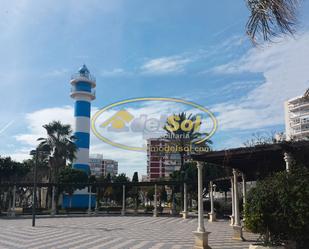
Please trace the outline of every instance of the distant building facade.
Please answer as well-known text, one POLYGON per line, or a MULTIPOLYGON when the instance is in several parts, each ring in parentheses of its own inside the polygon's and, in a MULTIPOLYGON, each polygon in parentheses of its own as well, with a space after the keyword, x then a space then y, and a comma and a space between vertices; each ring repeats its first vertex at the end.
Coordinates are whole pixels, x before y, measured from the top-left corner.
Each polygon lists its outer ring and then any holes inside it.
POLYGON ((91 175, 93 175, 97 177, 100 177, 104 175, 103 169, 102 164, 103 166, 103 155, 101 154, 98 154, 94 155, 90 155, 89 162, 90 167, 91 175))
POLYGON ((285 102, 285 121, 286 139, 289 140, 300 140, 309 138, 309 89, 308 89, 303 96, 296 97, 285 102))
POLYGON ((140 181, 144 182, 148 182, 149 180, 148 175, 142 175, 142 180, 140 181))
MULTIPOLYGON (((147 140, 147 180, 150 181, 158 180, 160 178, 169 178, 171 173, 177 170, 180 170, 181 164, 181 158, 179 152, 170 153, 172 152, 164 152, 164 148, 165 148, 171 143, 167 139, 159 138, 151 138, 147 140), (152 148, 156 148, 155 150, 152 148)), ((184 161, 187 162, 187 160, 184 161)))
POLYGON ((89 160, 91 175, 98 177, 107 176, 105 175, 110 174, 112 176, 114 176, 118 174, 118 162, 114 160, 108 159, 103 159, 103 155, 101 154, 98 154, 94 155, 90 155, 90 159, 89 160))
POLYGON ((114 160, 108 159, 103 159, 103 163, 102 161, 103 167, 103 175, 106 176, 107 174, 111 174, 109 175, 114 176, 118 174, 118 162, 114 160))

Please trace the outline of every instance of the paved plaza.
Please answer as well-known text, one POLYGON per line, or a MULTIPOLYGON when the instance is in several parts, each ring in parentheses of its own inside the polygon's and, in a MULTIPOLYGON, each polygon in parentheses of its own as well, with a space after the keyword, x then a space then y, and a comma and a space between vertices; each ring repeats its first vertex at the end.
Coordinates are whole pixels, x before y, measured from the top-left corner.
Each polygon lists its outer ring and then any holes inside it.
MULTIPOLYGON (((31 219, 0 219, 0 248, 20 248, 43 249, 51 248, 82 249, 97 249, 101 248, 108 249, 174 249, 188 249, 193 247, 193 238, 192 231, 196 230, 197 224, 197 219, 191 219, 183 220, 182 218, 166 217, 133 217, 108 216, 104 217, 44 218, 37 219, 37 227, 31 228, 31 219)), ((232 227, 229 226, 227 221, 221 221, 213 223, 206 223, 206 229, 211 232, 209 240, 210 246, 214 249, 236 249, 248 248, 251 241, 256 239, 255 235, 244 233, 246 240, 250 240, 245 242, 232 240, 232 227)))

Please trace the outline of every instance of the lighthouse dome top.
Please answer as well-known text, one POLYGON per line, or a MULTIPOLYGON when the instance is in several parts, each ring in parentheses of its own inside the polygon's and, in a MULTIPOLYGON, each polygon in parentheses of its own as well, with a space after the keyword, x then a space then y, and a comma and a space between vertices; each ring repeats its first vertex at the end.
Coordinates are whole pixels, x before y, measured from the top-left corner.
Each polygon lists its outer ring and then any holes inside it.
POLYGON ((71 84, 75 84, 80 81, 89 82, 94 88, 96 85, 96 80, 94 76, 90 74, 90 72, 86 65, 84 63, 79 69, 77 73, 73 74, 71 78, 71 84))
POLYGON ((82 67, 79 68, 78 72, 81 74, 90 74, 90 72, 85 64, 83 64, 82 67))

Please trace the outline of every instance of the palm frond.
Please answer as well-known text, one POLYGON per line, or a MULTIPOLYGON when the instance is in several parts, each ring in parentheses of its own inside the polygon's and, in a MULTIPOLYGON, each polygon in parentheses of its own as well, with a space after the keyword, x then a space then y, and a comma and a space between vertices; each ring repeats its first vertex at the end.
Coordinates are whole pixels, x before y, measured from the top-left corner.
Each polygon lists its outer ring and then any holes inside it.
POLYGON ((299 6, 299 0, 247 0, 247 4, 251 14, 247 23, 246 27, 247 33, 250 38, 254 43, 260 38, 266 41, 271 41, 273 37, 278 36, 282 34, 294 34, 295 32, 294 26, 296 25, 297 21, 296 15, 298 4, 299 6))

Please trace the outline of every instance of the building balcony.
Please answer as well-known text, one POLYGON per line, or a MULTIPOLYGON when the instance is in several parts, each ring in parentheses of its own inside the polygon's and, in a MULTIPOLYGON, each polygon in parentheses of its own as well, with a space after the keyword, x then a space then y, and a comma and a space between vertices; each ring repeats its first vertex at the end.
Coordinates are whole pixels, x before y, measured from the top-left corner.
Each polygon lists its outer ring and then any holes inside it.
POLYGON ((290 121, 290 125, 292 128, 297 127, 307 125, 309 124, 309 118, 305 119, 301 119, 297 121, 291 122, 290 121))
POLYGON ((309 107, 308 110, 304 110, 296 112, 291 112, 289 113, 289 117, 292 121, 293 120, 307 116, 309 117, 309 107))
POLYGON ((296 129, 293 129, 291 133, 292 133, 293 136, 300 135, 309 135, 309 125, 307 124, 306 126, 302 126, 296 129))
POLYGON ((289 104, 289 110, 292 112, 299 111, 303 109, 309 109, 309 101, 307 100, 305 101, 300 102, 293 104, 289 104))

